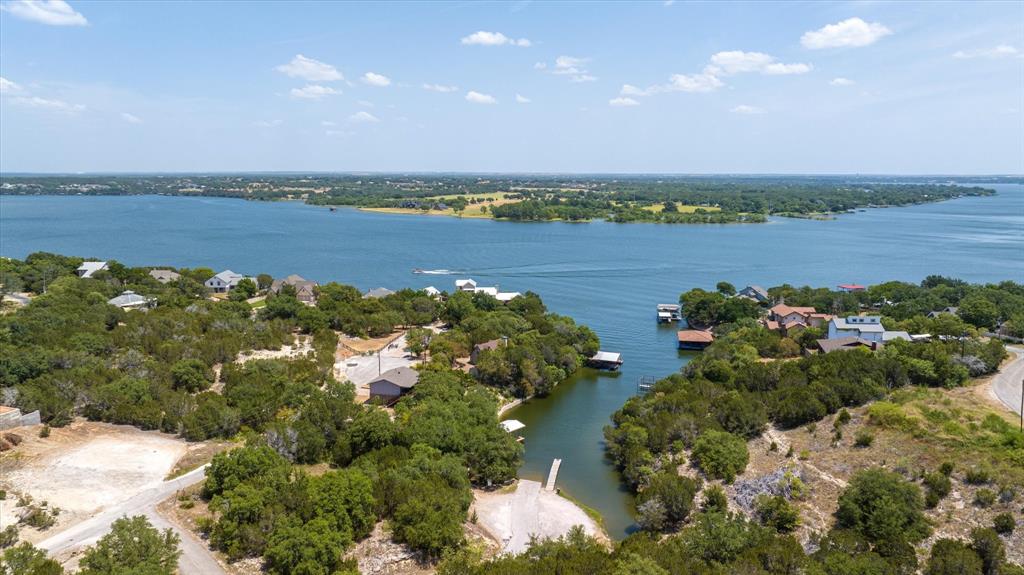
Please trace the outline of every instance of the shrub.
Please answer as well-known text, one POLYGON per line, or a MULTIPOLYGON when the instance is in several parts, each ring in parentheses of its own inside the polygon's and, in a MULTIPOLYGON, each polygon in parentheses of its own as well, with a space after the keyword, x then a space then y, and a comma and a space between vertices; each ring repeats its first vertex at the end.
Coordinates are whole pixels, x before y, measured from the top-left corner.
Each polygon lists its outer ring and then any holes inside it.
POLYGON ((934 508, 942 498, 948 495, 952 487, 949 477, 940 472, 926 473, 923 479, 923 483, 927 490, 926 497, 926 506, 929 508, 934 508))
POLYGON ((989 483, 991 480, 991 470, 986 466, 977 466, 967 470, 965 474, 965 480, 968 484, 975 485, 983 485, 989 483))
POLYGON ((903 479, 900 475, 877 468, 857 472, 839 498, 839 505, 836 514, 838 526, 855 530, 872 542, 903 540, 910 543, 916 542, 927 536, 930 530, 923 514, 924 502, 918 486, 903 479))
POLYGON ((947 477, 951 476, 954 469, 955 468, 953 463, 949 461, 945 461, 940 465, 939 470, 940 473, 947 477))
POLYGON ((798 509, 792 505, 782 496, 769 496, 762 493, 755 501, 755 508, 759 519, 763 525, 770 527, 781 533, 787 533, 793 531, 799 524, 800 515, 798 509))
POLYGON ((0 549, 5 549, 15 544, 18 539, 18 529, 16 525, 9 525, 0 532, 0 549))
POLYGON ((725 513, 728 509, 728 502, 727 497, 723 489, 717 485, 713 485, 704 491, 704 498, 702 506, 702 511, 706 513, 725 513))
POLYGON ((746 443, 743 439, 730 433, 710 430, 703 433, 695 442, 692 455, 699 468, 710 477, 724 480, 731 483, 737 474, 741 473, 745 469, 749 459, 746 443))
POLYGON ((694 497, 701 486, 699 482, 687 477, 682 477, 672 472, 662 472, 652 477, 648 485, 639 495, 638 502, 641 506, 651 502, 659 502, 664 513, 664 526, 673 526, 685 520, 691 511, 694 497))
POLYGON ((993 518, 994 530, 998 533, 1003 535, 1012 533, 1016 526, 1016 522, 1012 514, 1003 512, 997 515, 993 518))
POLYGON ((924 575, 981 575, 983 566, 981 558, 968 546, 960 541, 949 539, 940 539, 933 545, 924 575))
POLYGON ((986 488, 981 488, 976 491, 974 499, 974 504, 978 506, 978 507, 987 508, 993 505, 996 500, 996 495, 994 491, 986 488))
POLYGON ((854 443, 855 447, 863 448, 867 448, 872 445, 874 440, 874 436, 872 433, 862 430, 856 434, 854 443))
POLYGON ((51 429, 49 425, 45 425, 40 429, 39 433, 39 437, 42 438, 46 438, 50 437, 51 429))
POLYGON ((839 411, 835 421, 834 425, 839 426, 845 425, 851 420, 851 416, 849 412, 844 408, 839 411))

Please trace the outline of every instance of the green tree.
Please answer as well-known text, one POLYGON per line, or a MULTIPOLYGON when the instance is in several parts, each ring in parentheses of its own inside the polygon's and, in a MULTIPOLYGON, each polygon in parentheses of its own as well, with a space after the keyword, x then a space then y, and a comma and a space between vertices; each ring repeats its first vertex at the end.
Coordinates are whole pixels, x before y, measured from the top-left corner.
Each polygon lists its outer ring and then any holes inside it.
POLYGON ((129 518, 125 516, 113 522, 111 531, 85 552, 80 563, 81 575, 173 575, 177 570, 179 536, 169 528, 162 532, 154 528, 143 515, 129 518))
POLYGON ((999 316, 999 310, 997 306, 987 299, 981 296, 971 296, 961 301, 957 312, 961 319, 977 327, 986 328, 990 328, 994 326, 999 316))
POLYGON ((27 542, 23 542, 19 545, 4 550, 0 557, 0 575, 63 575, 64 571, 60 563, 47 557, 46 553, 27 542))
POLYGON ((183 359, 174 363, 171 369, 171 376, 173 385, 175 389, 180 389, 192 393, 207 389, 213 382, 213 374, 206 364, 197 359, 183 359))
POLYGON ((918 542, 931 532, 923 514, 924 502, 918 486, 905 480, 897 474, 877 468, 857 472, 839 498, 839 506, 836 514, 838 526, 856 530, 872 542, 895 541, 918 542))
POLYGON ((726 281, 721 281, 716 284, 716 291, 721 294, 725 296, 730 297, 736 294, 736 289, 734 285, 726 281))
POLYGON ((945 539, 939 539, 933 546, 924 573, 926 575, 983 575, 983 563, 980 557, 967 545, 957 540, 945 539))
POLYGON ((710 477, 717 479, 722 479, 729 483, 746 468, 749 458, 746 442, 741 438, 727 432, 708 430, 699 436, 695 442, 692 454, 695 462, 700 469, 710 477))

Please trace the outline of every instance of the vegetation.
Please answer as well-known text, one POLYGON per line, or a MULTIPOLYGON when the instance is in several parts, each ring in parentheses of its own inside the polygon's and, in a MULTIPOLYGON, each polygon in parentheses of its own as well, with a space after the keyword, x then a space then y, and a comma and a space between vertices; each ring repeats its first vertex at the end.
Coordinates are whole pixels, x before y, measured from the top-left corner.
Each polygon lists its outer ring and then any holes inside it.
POLYGON ((124 517, 113 522, 110 533, 103 536, 96 545, 87 549, 80 562, 80 575, 120 575, 126 573, 144 573, 148 575, 172 575, 177 572, 177 566, 179 537, 169 528, 162 532, 152 527, 144 516, 124 517))
POLYGON ((598 218, 618 222, 707 223, 764 222, 766 215, 809 217, 874 206, 899 206, 938 201, 963 196, 991 195, 995 192, 981 187, 957 187, 917 177, 879 183, 876 178, 800 176, 777 177, 589 176, 536 176, 480 177, 457 175, 334 175, 296 176, 262 175, 195 175, 175 177, 130 176, 4 176, 2 194, 65 194, 110 195, 153 194, 232 197, 253 200, 303 199, 313 205, 338 205, 390 209, 417 212, 485 215, 517 221, 586 221, 598 218))

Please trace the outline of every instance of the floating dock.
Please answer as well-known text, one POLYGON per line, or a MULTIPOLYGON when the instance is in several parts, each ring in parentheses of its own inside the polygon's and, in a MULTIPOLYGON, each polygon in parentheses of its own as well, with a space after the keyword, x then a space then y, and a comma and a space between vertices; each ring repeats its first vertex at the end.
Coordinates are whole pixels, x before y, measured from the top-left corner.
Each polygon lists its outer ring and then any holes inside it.
POLYGON ((659 323, 669 323, 681 320, 681 306, 677 304, 657 304, 657 319, 659 323))
POLYGON ((600 369, 605 369, 613 371, 617 370, 623 363, 621 353, 614 352, 598 351, 595 355, 590 358, 587 362, 589 366, 600 369))

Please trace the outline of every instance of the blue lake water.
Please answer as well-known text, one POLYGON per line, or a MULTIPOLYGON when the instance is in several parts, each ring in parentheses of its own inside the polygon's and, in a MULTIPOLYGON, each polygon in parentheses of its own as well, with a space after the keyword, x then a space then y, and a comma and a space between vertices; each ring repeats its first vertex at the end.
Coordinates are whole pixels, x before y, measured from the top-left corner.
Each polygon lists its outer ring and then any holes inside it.
POLYGON ((541 479, 555 456, 563 460, 557 484, 579 500, 601 512, 612 537, 622 537, 632 523, 630 508, 613 469, 604 461, 601 431, 610 416, 635 390, 639 376, 661 377, 679 369, 689 358, 675 350, 674 328, 655 325, 654 304, 676 302, 680 292, 695 286, 711 288, 721 279, 742 285, 873 283, 894 279, 917 282, 929 274, 950 275, 974 282, 1024 279, 1024 185, 995 185, 1000 195, 903 208, 871 209, 830 221, 779 219, 760 225, 702 225, 525 223, 372 213, 342 208, 335 212, 291 202, 265 203, 227 199, 150 196, 99 197, 0 196, 0 255, 21 258, 36 250, 113 259, 132 265, 227 268, 242 273, 298 274, 321 282, 338 281, 364 288, 435 287, 451 291, 455 277, 473 277, 485 285, 499 284, 504 291, 536 291, 551 309, 591 326, 602 338, 602 349, 622 352, 626 363, 615 377, 586 370, 559 387, 550 397, 530 402, 509 415, 525 422, 526 460, 520 476, 541 479), (456 275, 412 275, 412 268, 455 270, 456 275))

